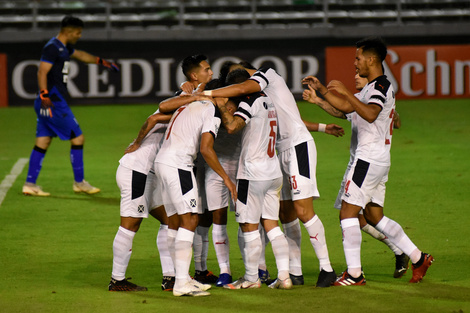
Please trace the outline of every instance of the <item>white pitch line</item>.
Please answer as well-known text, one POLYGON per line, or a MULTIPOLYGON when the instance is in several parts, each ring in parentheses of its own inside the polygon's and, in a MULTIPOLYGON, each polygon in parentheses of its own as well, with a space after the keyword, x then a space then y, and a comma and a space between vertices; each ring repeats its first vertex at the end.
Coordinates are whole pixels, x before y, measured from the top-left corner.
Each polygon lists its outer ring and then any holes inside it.
POLYGON ((3 180, 0 185, 0 207, 7 193, 15 181, 18 176, 20 175, 23 170, 24 166, 29 162, 29 158, 20 158, 15 164, 12 168, 12 169, 9 175, 8 173, 3 180))

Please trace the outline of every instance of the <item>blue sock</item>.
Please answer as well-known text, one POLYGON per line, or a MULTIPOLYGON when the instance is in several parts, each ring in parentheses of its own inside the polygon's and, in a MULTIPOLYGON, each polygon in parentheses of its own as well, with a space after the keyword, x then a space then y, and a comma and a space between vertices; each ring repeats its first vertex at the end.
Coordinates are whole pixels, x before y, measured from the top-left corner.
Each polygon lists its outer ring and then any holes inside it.
POLYGON ((71 148, 70 157, 74 175, 74 178, 76 182, 82 182, 84 179, 84 175, 83 154, 83 145, 72 145, 71 148))
POLYGON ((39 174, 42 167, 42 163, 45 156, 45 154, 47 150, 42 149, 36 146, 35 146, 32 151, 29 162, 29 167, 26 182, 36 184, 37 179, 39 174))

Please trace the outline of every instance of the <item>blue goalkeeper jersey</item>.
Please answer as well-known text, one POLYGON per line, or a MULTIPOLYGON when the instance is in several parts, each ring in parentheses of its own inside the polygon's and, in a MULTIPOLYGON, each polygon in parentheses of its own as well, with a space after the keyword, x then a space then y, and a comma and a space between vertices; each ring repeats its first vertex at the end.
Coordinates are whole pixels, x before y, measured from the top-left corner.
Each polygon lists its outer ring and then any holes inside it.
POLYGON ((67 83, 70 64, 70 57, 74 52, 74 48, 70 45, 65 45, 60 41, 54 37, 44 46, 40 60, 52 64, 52 67, 47 76, 47 87, 49 91, 51 99, 54 100, 54 96, 56 93, 60 94, 62 99, 68 100, 69 96, 67 88, 67 83))

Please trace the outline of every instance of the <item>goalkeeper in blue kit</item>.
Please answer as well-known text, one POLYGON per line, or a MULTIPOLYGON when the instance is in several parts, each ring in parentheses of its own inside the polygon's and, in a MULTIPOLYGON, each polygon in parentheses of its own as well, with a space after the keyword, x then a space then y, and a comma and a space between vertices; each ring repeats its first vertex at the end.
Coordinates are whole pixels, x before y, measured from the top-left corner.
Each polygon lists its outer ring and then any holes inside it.
POLYGON ((100 189, 89 184, 84 178, 83 151, 84 137, 79 125, 68 105, 70 98, 67 88, 67 82, 70 65, 70 59, 73 58, 85 63, 94 63, 99 64, 112 71, 119 71, 118 65, 83 51, 75 50, 73 46, 81 36, 84 25, 82 20, 71 16, 67 16, 62 19, 60 33, 51 39, 43 48, 37 76, 38 80, 39 93, 33 105, 37 115, 37 124, 35 145, 30 157, 27 179, 23 187, 23 194, 35 196, 49 196, 50 193, 43 191, 41 187, 36 184, 46 152, 54 137, 58 137, 62 140, 71 140, 71 150, 70 155, 74 176, 73 191, 91 194, 99 193, 100 189))

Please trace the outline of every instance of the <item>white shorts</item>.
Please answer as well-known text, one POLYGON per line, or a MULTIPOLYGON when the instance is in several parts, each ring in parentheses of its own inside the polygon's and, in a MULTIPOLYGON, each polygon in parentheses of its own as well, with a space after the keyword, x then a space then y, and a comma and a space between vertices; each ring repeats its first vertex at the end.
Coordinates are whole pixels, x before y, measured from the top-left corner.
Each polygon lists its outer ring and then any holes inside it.
POLYGON ((147 175, 130 169, 123 166, 119 165, 116 172, 116 182, 121 192, 120 211, 120 216, 124 217, 147 218, 149 212, 148 197, 145 192, 146 188, 147 175))
POLYGON ((146 196, 147 194, 148 202, 148 206, 150 211, 164 204, 163 203, 161 192, 161 186, 162 185, 158 184, 156 175, 153 171, 152 168, 149 173, 148 173, 146 186, 145 191, 146 196))
POLYGON ((385 184, 388 180, 389 166, 381 166, 369 163, 360 159, 354 160, 354 162, 347 176, 346 182, 343 194, 341 199, 350 204, 356 205, 364 208, 368 203, 372 202, 383 207, 385 196, 385 184))
MULTIPOLYGON (((222 178, 206 164, 205 177, 205 186, 207 205, 209 211, 212 211, 230 206, 230 211, 235 211, 235 205, 232 200, 230 192, 224 183, 222 178)), ((232 182, 236 182, 236 177, 238 165, 238 160, 230 160, 221 158, 219 160, 222 166, 232 182)))
POLYGON ((163 203, 168 217, 176 214, 180 215, 188 213, 198 213, 198 190, 195 176, 192 170, 185 170, 159 163, 155 163, 155 166, 157 182, 160 186, 163 203))
POLYGON ((317 161, 315 144, 313 139, 297 145, 278 154, 278 156, 283 174, 283 185, 281 195, 281 200, 294 200, 304 199, 312 197, 315 199, 320 196, 317 186, 316 177, 316 165, 317 161))
POLYGON ((279 220, 280 193, 282 182, 282 177, 280 177, 275 179, 266 181, 251 181, 240 179, 237 183, 237 190, 238 196, 235 213, 236 221, 240 223, 258 224, 261 218, 272 220, 279 220))

